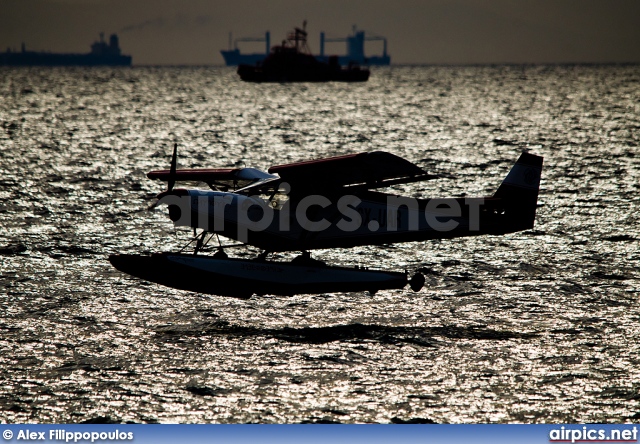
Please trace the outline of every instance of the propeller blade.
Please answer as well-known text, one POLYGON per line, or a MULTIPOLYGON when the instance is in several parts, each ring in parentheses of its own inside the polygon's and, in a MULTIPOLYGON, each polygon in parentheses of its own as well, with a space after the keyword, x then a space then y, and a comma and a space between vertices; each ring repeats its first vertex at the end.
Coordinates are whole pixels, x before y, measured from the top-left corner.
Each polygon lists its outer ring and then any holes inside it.
POLYGON ((178 144, 174 143, 173 155, 172 156, 170 170, 170 174, 168 182, 168 190, 166 191, 171 191, 173 188, 175 184, 176 173, 177 167, 177 148, 178 144))

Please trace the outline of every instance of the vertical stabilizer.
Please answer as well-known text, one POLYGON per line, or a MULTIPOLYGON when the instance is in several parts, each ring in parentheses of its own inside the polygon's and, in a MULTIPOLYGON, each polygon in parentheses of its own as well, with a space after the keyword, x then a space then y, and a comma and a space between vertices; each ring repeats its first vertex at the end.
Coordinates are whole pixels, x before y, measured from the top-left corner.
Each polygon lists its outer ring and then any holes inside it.
POLYGON ((505 213, 514 224, 514 228, 518 230, 532 228, 534 225, 543 161, 543 157, 524 152, 519 158, 506 177, 496 192, 493 197, 498 198, 503 200, 503 206, 505 213))

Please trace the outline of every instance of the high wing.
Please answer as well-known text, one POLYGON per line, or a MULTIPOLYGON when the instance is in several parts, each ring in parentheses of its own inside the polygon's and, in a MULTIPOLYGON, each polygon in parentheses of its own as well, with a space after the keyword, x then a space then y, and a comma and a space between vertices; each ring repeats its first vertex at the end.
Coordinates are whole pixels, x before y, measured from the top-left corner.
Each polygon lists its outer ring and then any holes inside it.
POLYGON ((278 174, 282 181, 306 189, 324 188, 353 187, 364 189, 380 188, 401 183, 408 183, 437 178, 438 176, 428 174, 418 166, 404 159, 390 153, 379 151, 374 151, 327 158, 274 166, 269 169, 269 173, 278 174))

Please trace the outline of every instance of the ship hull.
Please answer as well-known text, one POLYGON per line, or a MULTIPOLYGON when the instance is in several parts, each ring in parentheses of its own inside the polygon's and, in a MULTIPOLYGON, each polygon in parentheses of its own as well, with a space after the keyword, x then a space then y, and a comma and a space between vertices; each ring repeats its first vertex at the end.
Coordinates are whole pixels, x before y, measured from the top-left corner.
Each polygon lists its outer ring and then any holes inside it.
MULTIPOLYGON (((268 54, 257 53, 247 54, 243 54, 238 50, 222 50, 221 52, 226 66, 255 65, 264 61, 268 54)), ((390 56, 372 56, 365 59, 359 64, 369 66, 390 66, 390 56)), ((345 66, 352 62, 352 58, 346 55, 338 56, 338 61, 341 66, 345 66)), ((329 59, 329 56, 316 55, 315 58, 319 61, 328 63, 329 59)))
MULTIPOLYGON (((342 66, 347 66, 351 63, 355 63, 356 61, 359 65, 368 66, 390 66, 390 56, 376 56, 364 57, 360 59, 355 59, 347 55, 342 55, 337 57, 338 63, 342 66)), ((330 56, 324 55, 316 55, 315 58, 319 61, 327 63, 329 62, 330 56)))
POLYGON ((365 69, 327 69, 320 62, 311 69, 288 69, 284 70, 276 69, 265 69, 260 66, 240 65, 237 71, 242 81, 261 83, 264 82, 326 82, 330 81, 347 82, 364 82, 368 80, 370 72, 365 69))
POLYGON ((375 291, 386 289, 397 289, 405 287, 408 282, 406 273, 327 266, 318 261, 310 260, 306 263, 264 261, 213 257, 179 254, 160 253, 148 256, 117 254, 109 256, 110 263, 117 269, 138 278, 173 288, 202 293, 247 299, 256 294, 288 295, 303 294, 317 294, 331 292, 375 291))
POLYGON ((242 64, 253 65, 257 64, 261 62, 266 58, 268 54, 261 53, 247 54, 242 54, 237 50, 222 50, 221 53, 225 62, 226 66, 237 66, 242 64))

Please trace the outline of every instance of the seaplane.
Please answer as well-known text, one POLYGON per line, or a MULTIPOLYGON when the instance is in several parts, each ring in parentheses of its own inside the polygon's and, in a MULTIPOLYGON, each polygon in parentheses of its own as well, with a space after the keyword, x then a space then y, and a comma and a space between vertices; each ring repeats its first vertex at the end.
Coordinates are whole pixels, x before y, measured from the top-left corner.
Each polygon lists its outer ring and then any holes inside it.
POLYGON ((159 194, 152 208, 166 205, 170 219, 176 226, 193 228, 193 236, 181 251, 150 254, 111 254, 109 260, 116 269, 140 279, 181 290, 247 299, 255 295, 281 295, 314 294, 402 289, 408 285, 416 293, 422 288, 426 279, 419 272, 410 277, 408 272, 332 266, 311 257, 310 250, 370 246, 484 235, 501 235, 530 229, 534 226, 543 161, 543 157, 524 151, 519 157, 493 195, 483 197, 423 198, 403 196, 382 192, 383 188, 439 178, 407 160, 385 151, 364 152, 273 166, 267 172, 252 168, 178 169, 175 143, 169 169, 148 172, 147 178, 167 182, 167 189, 159 194), (256 246, 261 252, 252 258, 231 258, 227 253, 230 248, 256 246), (301 252, 290 261, 272 260, 267 256, 283 252, 301 252), (206 188, 174 188, 177 182, 206 184, 206 188), (220 236, 237 243, 223 245, 220 236))

